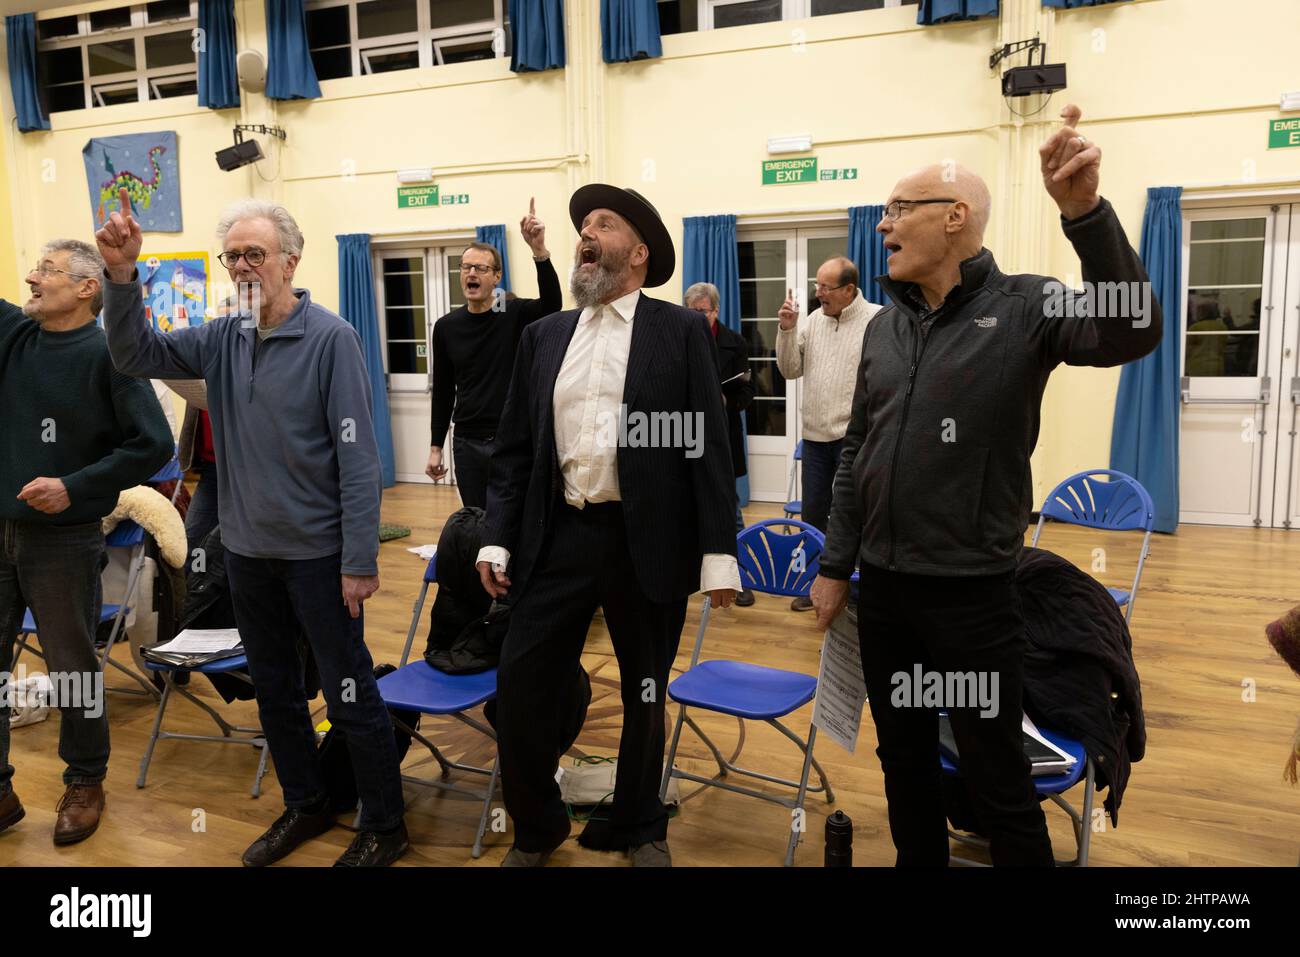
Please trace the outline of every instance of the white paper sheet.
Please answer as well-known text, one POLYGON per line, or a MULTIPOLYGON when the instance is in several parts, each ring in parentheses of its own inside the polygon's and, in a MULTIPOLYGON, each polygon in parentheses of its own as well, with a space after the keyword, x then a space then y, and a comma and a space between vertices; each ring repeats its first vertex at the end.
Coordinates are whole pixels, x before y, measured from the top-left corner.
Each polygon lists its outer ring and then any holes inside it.
POLYGON ((856 609, 850 605, 832 622, 824 640, 812 721, 819 731, 830 737, 851 753, 855 750, 866 694, 860 656, 856 609))
POLYGON ((175 654, 207 654, 231 649, 240 645, 241 641, 237 628, 226 629, 185 629, 170 641, 157 646, 153 650, 160 652, 175 654))

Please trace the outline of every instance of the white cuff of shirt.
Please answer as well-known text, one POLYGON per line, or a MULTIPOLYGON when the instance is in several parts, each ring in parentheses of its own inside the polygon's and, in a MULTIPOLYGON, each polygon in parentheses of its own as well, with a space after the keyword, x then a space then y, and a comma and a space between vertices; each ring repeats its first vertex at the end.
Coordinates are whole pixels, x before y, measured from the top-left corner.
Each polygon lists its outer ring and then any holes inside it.
POLYGON ((704 554, 701 570, 701 591, 706 592, 722 589, 730 589, 737 592, 742 590, 737 558, 734 554, 712 554, 704 554))
POLYGON ((482 562, 487 562, 491 564, 500 564, 503 568, 508 566, 510 559, 510 553, 504 548, 500 546, 483 546, 478 553, 475 564, 482 562))

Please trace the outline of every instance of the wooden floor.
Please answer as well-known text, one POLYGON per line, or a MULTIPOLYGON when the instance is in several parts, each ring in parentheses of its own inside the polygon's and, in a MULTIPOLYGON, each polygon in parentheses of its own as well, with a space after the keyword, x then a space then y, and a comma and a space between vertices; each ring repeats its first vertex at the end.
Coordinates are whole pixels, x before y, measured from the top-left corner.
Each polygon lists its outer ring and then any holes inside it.
MULTIPOLYGON (((1300 790, 1283 783, 1282 770, 1300 709, 1300 680, 1273 654, 1262 628, 1300 601, 1300 534, 1184 525, 1177 535, 1155 538, 1132 622, 1136 663, 1142 680, 1148 730, 1147 758, 1134 767, 1117 828, 1093 835, 1093 865, 1295 865, 1300 854, 1300 790)), ((268 773, 260 800, 248 796, 256 761, 253 749, 170 741, 159 743, 146 789, 133 786, 154 715, 152 703, 114 694, 109 702, 113 749, 104 822, 96 835, 80 845, 59 849, 51 841, 55 805, 62 791, 56 718, 12 732, 13 782, 29 813, 22 823, 0 836, 0 864, 231 866, 282 809, 275 773, 268 773)), ((684 802, 669 831, 676 865, 779 865, 790 813, 777 805, 684 783, 684 802)), ((406 548, 436 541, 443 521, 459 504, 454 489, 400 484, 384 496, 383 521, 411 526, 413 535, 381 546, 381 591, 367 606, 367 640, 376 661, 398 662, 424 564, 406 548)), ((793 614, 785 600, 759 595, 755 607, 716 612, 705 649, 714 657, 735 657, 816 674, 821 638, 810 614, 793 614)), ((853 819, 855 865, 888 865, 894 861, 873 728, 868 714, 854 755, 823 738, 817 752, 836 790, 836 804, 853 819)), ((488 834, 488 848, 477 862, 469 854, 480 805, 469 797, 406 785, 412 865, 497 865, 511 842, 510 832, 488 834)), ((593 703, 578 748, 588 754, 615 754, 620 723, 617 667, 600 617, 592 626, 584 662, 593 678, 593 703)), ((1042 543, 1088 569, 1096 548, 1106 548, 1107 584, 1126 585, 1136 561, 1138 538, 1057 526, 1050 529, 1042 543)), ((751 724, 743 730, 743 764, 797 777, 799 762, 795 748, 770 728, 751 724)), ((426 718, 421 730, 473 764, 490 761, 490 750, 460 725, 426 718)), ((285 861, 295 865, 327 865, 342 852, 352 835, 338 827, 285 861)), ((809 800, 806 841, 795 856, 798 866, 820 866, 826 803, 809 800)), ((174 700, 168 715, 171 730, 212 733, 210 721, 189 702, 174 700)), ((625 865, 622 859, 580 849, 572 839, 553 858, 554 865, 625 865)), ((742 741, 736 719, 701 719, 725 753, 742 741)), ((246 725, 257 722, 252 703, 224 706, 204 679, 195 679, 195 691, 246 725)), ((705 749, 686 731, 679 765, 707 775, 712 767, 705 749)), ((1055 807, 1045 806, 1058 856, 1073 848, 1065 818, 1055 807)), ((701 608, 693 600, 676 668, 687 663, 701 608)), ((417 743, 406 760, 405 773, 429 775, 431 760, 417 743)), ((758 505, 745 511, 748 520, 779 514, 776 506, 758 505)), ((805 733, 811 705, 790 718, 790 726, 805 733)), ((417 637, 417 652, 427 631, 427 612, 417 637)))

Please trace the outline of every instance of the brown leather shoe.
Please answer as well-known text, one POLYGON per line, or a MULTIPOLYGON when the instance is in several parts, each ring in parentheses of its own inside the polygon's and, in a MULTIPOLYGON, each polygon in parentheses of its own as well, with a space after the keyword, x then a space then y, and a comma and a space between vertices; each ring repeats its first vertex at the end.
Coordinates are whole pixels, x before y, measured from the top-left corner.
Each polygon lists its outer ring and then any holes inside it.
POLYGON ((102 784, 73 784, 68 786, 56 809, 57 815, 53 838, 55 845, 66 845, 79 842, 90 836, 97 828, 106 803, 102 784))
POLYGON ((25 811, 15 792, 11 790, 0 803, 0 832, 19 822, 25 815, 25 811))

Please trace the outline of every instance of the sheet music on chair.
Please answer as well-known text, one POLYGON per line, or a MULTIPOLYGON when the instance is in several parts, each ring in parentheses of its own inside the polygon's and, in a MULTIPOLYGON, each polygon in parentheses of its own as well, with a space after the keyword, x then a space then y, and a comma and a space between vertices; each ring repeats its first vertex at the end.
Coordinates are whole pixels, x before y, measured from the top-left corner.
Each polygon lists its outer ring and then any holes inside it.
POLYGON ((223 629, 186 629, 177 634, 175 638, 170 641, 153 646, 152 651, 174 655, 200 655, 231 650, 239 646, 241 642, 238 630, 233 627, 223 629))
POLYGON ((855 605, 850 605, 832 621, 823 643, 812 722, 815 726, 851 753, 855 750, 866 694, 861 662, 856 609, 855 605))

